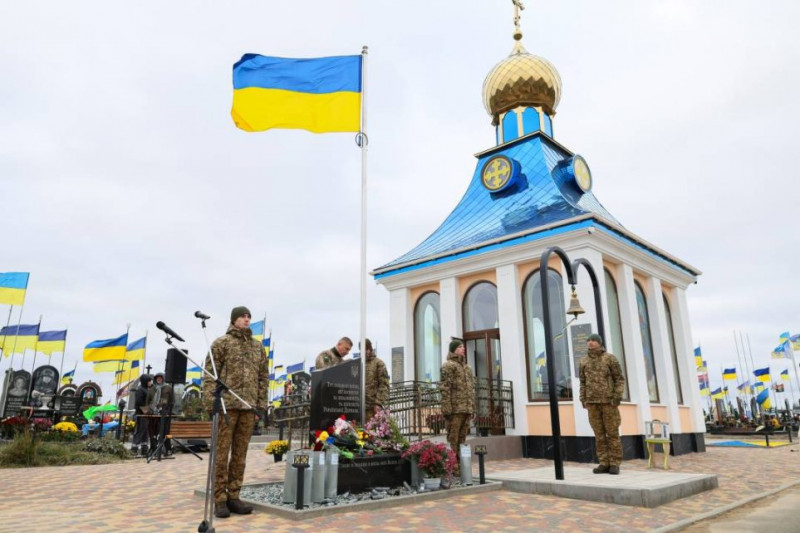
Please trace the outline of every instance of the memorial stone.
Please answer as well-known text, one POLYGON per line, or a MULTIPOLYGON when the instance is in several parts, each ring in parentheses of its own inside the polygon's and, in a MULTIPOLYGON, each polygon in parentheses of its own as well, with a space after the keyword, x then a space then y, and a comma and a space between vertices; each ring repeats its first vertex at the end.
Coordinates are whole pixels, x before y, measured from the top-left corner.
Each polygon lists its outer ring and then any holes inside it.
POLYGON ((333 425, 335 419, 343 415, 348 420, 360 421, 362 410, 361 379, 361 360, 348 360, 343 363, 320 371, 312 372, 311 393, 310 430, 325 429, 333 425))
POLYGON ((28 393, 30 389, 31 379, 31 374, 24 370, 14 371, 10 381, 10 385, 6 393, 5 404, 3 417, 15 416, 18 414, 22 407, 28 406, 28 393))
POLYGON ((56 398, 56 410, 63 416, 76 416, 80 410, 81 404, 81 400, 79 396, 77 396, 77 386, 70 384, 62 387, 56 398))
POLYGON ((32 377, 33 383, 30 398, 31 405, 35 410, 35 414, 45 415, 54 409, 54 399, 57 392, 59 380, 59 372, 55 367, 48 365, 44 365, 35 370, 32 377))

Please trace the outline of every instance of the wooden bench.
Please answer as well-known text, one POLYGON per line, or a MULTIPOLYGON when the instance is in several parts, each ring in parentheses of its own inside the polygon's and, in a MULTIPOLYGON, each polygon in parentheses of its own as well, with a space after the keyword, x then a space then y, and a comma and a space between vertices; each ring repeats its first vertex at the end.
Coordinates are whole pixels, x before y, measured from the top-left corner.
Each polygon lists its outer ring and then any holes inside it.
POLYGON ((168 438, 179 439, 210 439, 212 435, 212 421, 199 421, 173 420, 168 437, 168 438))

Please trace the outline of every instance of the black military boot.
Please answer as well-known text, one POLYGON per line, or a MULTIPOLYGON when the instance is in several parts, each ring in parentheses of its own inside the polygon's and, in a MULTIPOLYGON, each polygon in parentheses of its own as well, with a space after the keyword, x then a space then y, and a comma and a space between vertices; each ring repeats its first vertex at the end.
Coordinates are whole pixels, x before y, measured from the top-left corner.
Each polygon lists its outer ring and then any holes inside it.
POLYGON ((238 498, 236 499, 229 499, 227 503, 228 510, 233 513, 244 515, 252 513, 253 507, 243 502, 238 498))
POLYGON ((226 501, 215 502, 215 507, 214 516, 218 518, 228 518, 231 514, 226 501))
POLYGON ((619 466, 610 466, 608 469, 608 473, 612 475, 619 475, 620 471, 620 470, 619 466))
POLYGON ((599 474, 608 473, 610 469, 611 468, 607 465, 602 464, 593 469, 593 474, 599 474))
POLYGON ((147 444, 142 444, 140 450, 141 448, 141 454, 146 457, 148 455, 149 449, 147 444))

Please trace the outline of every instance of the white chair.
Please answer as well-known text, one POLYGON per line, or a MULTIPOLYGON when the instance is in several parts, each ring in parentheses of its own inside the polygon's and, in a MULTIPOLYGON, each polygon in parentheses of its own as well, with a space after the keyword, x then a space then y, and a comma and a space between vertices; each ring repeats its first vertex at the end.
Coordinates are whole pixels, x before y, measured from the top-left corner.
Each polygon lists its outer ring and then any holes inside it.
POLYGON ((668 468, 668 459, 670 452, 671 440, 669 436, 669 423, 660 421, 661 420, 645 421, 645 439, 648 455, 648 468, 652 468, 653 458, 656 444, 661 444, 663 448, 664 461, 663 466, 666 471, 668 468))

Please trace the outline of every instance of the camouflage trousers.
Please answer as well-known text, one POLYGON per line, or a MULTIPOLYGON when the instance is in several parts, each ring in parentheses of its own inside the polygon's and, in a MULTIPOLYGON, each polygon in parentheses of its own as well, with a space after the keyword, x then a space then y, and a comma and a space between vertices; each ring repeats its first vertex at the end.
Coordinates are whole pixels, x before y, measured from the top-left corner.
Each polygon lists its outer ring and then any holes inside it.
POLYGON ((606 403, 607 404, 587 404, 589 419, 590 424, 594 432, 596 440, 596 450, 599 464, 611 466, 620 466, 622 459, 622 449, 619 431, 621 420, 618 406, 614 406, 606 403))
POLYGON ((226 424, 224 415, 220 412, 215 463, 215 487, 214 494, 215 502, 221 502, 230 499, 238 499, 244 476, 248 446, 255 424, 255 413, 252 411, 228 409, 230 423, 226 424))
POLYGON ((466 442, 466 437, 469 431, 470 421, 472 415, 465 413, 450 414, 446 422, 447 436, 447 440, 457 457, 459 456, 459 445, 466 442))

